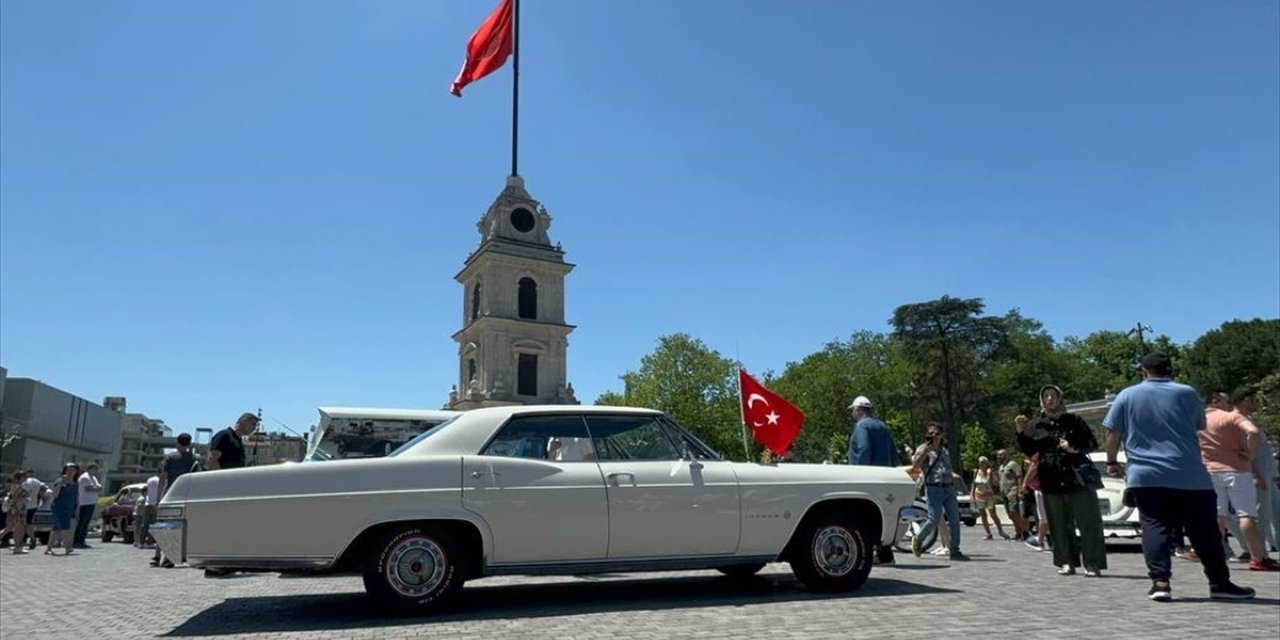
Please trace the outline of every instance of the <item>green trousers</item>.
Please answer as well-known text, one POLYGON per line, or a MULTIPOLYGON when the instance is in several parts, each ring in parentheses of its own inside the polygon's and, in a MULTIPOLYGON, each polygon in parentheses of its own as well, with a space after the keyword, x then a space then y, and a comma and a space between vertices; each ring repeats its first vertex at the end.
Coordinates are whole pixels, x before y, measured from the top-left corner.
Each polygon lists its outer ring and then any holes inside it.
POLYGON ((1107 565, 1100 512, 1096 492, 1085 489, 1078 489, 1068 494, 1043 494, 1045 508, 1053 552, 1054 564, 1059 567, 1067 565, 1089 569, 1106 569, 1107 565))

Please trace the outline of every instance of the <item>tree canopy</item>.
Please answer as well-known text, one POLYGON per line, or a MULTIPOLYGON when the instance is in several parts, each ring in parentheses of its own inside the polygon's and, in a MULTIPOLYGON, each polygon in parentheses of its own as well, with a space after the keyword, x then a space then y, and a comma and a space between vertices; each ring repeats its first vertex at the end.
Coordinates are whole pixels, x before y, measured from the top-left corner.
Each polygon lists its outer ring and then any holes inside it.
MULTIPOLYGON (((1136 364, 1145 352, 1160 351, 1173 357, 1176 377, 1201 391, 1230 390, 1245 383, 1259 387, 1265 404, 1254 420, 1279 439, 1280 403, 1280 319, 1231 320, 1184 346, 1163 335, 1144 340, 1121 331, 1104 330, 1056 341, 1038 321, 1015 309, 998 316, 986 314, 982 299, 944 296, 936 300, 898 306, 890 320, 891 332, 856 331, 846 340, 833 340, 801 359, 787 363, 781 373, 754 372, 758 379, 806 412, 806 422, 789 456, 801 462, 845 462, 852 420, 846 407, 859 394, 872 399, 875 414, 891 428, 899 451, 918 445, 925 421, 934 420, 947 426, 948 444, 958 468, 971 469, 976 458, 1012 444, 1014 415, 1039 411, 1037 390, 1046 383, 1060 386, 1068 403, 1095 400, 1139 381, 1136 364)), ((736 381, 737 364, 690 335, 677 333, 659 338, 655 351, 641 358, 639 368, 622 374, 623 391, 601 394, 596 404, 644 406, 662 410, 732 459, 744 458, 736 381)))

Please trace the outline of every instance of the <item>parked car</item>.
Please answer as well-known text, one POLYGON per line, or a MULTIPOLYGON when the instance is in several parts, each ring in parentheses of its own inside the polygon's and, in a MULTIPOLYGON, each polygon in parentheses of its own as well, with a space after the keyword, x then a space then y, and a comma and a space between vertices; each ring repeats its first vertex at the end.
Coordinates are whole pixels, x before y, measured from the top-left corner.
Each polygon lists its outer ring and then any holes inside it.
MULTIPOLYGON (((1102 518, 1104 536, 1110 538, 1138 538, 1141 534, 1139 512, 1135 507, 1125 506, 1122 499, 1127 485, 1124 479, 1110 477, 1106 471, 1106 452, 1095 452, 1089 454, 1090 461, 1098 468, 1102 476, 1103 487, 1097 490, 1099 508, 1102 518)), ((1124 452, 1119 452, 1117 460, 1123 464, 1127 461, 1124 452)))
POLYGON ((449 600, 467 580, 502 574, 580 574, 620 571, 715 569, 734 577, 751 576, 769 562, 787 561, 801 582, 818 591, 850 591, 865 583, 877 545, 892 544, 899 508, 910 504, 915 486, 904 472, 891 468, 782 463, 766 464, 729 462, 657 410, 602 406, 510 406, 470 410, 416 437, 386 457, 213 471, 182 476, 161 501, 152 532, 166 556, 198 568, 289 573, 359 572, 373 601, 394 611, 430 612, 449 600))
POLYGON ((973 506, 973 501, 969 488, 963 479, 956 478, 955 485, 960 519, 965 526, 972 527, 976 525, 978 515, 973 506))
POLYGON ((134 543, 134 532, 133 521, 136 502, 140 499, 146 489, 145 483, 137 483, 124 486, 116 495, 110 505, 101 509, 101 540, 105 543, 111 542, 116 536, 120 536, 125 544, 130 544, 134 543))

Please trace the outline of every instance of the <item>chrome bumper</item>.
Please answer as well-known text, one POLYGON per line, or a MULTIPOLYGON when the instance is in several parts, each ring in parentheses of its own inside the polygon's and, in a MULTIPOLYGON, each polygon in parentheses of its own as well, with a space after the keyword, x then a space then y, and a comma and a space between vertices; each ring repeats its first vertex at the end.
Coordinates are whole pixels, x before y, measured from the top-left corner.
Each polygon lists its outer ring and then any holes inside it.
POLYGON ((165 519, 157 521, 151 525, 150 532, 160 549, 168 559, 176 563, 186 562, 186 533, 187 529, 185 519, 165 519))

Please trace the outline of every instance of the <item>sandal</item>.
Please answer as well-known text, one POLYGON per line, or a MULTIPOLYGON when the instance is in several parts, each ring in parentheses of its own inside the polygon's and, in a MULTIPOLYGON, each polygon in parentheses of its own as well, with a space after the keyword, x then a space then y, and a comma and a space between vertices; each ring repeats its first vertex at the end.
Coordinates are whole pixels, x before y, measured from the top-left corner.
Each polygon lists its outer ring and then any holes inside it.
POLYGON ((1070 565, 1064 565, 1058 569, 1057 574, 1063 576, 1073 575, 1077 572, 1074 567, 1070 565))

